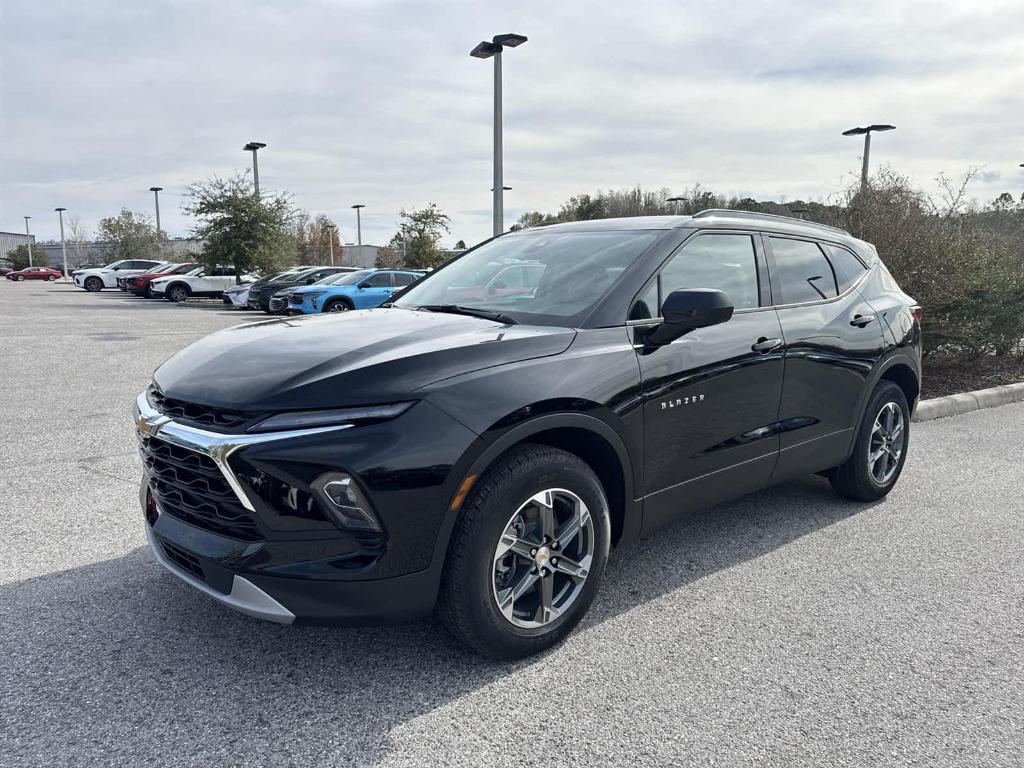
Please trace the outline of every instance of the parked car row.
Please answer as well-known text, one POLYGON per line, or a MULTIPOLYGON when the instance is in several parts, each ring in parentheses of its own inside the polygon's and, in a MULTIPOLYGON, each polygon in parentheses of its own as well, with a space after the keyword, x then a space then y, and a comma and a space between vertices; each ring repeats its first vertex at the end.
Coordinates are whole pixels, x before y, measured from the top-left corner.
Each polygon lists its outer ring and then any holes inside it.
POLYGON ((220 298, 228 306, 259 310, 272 314, 311 314, 373 308, 380 306, 396 292, 417 282, 426 272, 400 269, 323 266, 301 266, 263 277, 248 275, 237 277, 233 266, 206 267, 193 262, 162 262, 138 260, 121 260, 105 266, 75 271, 73 275, 75 285, 91 293, 114 287, 147 299, 165 299, 177 304, 193 297, 220 298))

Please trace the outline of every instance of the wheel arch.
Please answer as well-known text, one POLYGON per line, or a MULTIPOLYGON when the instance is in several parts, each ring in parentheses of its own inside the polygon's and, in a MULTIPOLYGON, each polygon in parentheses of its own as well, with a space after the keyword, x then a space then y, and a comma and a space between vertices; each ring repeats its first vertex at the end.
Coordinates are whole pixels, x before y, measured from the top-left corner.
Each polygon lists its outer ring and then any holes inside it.
POLYGON ((355 308, 354 301, 352 298, 344 294, 339 294, 335 295, 328 295, 323 305, 322 312, 326 312, 329 306, 334 303, 342 303, 348 305, 350 310, 355 308))
POLYGON ((625 444, 617 432, 601 419, 582 413, 549 413, 516 425, 485 446, 473 460, 463 477, 479 476, 509 451, 523 444, 536 443, 558 448, 577 456, 591 467, 604 488, 609 504, 613 544, 637 538, 641 526, 640 503, 635 500, 632 461, 625 444))

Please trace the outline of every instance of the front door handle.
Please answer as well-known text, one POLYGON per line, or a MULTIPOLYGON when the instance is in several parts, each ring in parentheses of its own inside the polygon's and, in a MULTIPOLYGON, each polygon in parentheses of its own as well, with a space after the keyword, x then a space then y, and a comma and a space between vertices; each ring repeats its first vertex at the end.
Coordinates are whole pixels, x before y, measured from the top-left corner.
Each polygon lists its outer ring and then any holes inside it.
POLYGON ((754 351, 762 354, 766 354, 779 347, 784 343, 781 338, 770 338, 762 337, 750 348, 754 351))
POLYGON ((853 318, 850 321, 850 325, 855 327, 864 328, 876 319, 874 315, 869 315, 855 314, 853 318))

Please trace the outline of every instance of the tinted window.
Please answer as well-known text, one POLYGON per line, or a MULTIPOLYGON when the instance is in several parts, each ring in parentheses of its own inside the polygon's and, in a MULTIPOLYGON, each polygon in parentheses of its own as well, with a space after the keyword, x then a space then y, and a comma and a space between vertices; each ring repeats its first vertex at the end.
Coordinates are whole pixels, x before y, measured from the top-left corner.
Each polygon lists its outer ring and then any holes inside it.
POLYGON ((366 280, 370 287, 391 287, 392 284, 391 273, 385 272, 374 274, 366 280))
POLYGON ((843 293, 859 279, 867 269, 861 261, 850 251, 842 247, 825 244, 824 248, 833 268, 837 280, 839 293, 843 293))
POLYGON ((759 305, 758 277, 754 245, 751 236, 736 234, 710 234, 699 236, 687 243, 661 272, 661 302, 673 291, 684 289, 707 288, 721 290, 728 295, 736 309, 753 308, 759 305))
POLYGON ((836 280, 831 267, 818 245, 812 242, 771 237, 772 250, 775 260, 775 284, 781 288, 781 300, 775 302, 788 304, 815 301, 832 298, 838 295, 836 280))
POLYGON ((658 288, 657 281, 654 281, 637 299, 634 303, 629 316, 628 320, 644 320, 656 318, 658 314, 658 288))
POLYGON ((406 273, 396 273, 394 276, 395 284, 398 286, 405 286, 410 285, 418 279, 417 275, 406 273))

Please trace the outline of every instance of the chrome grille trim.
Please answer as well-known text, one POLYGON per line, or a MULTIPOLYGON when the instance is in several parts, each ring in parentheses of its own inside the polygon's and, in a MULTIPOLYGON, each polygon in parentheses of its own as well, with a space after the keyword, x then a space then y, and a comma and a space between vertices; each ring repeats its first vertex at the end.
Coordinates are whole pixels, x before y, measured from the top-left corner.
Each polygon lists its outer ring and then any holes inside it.
POLYGON ((343 424, 297 430, 265 433, 256 435, 216 433, 179 423, 155 410, 148 401, 145 391, 137 396, 134 408, 134 416, 137 430, 141 436, 154 437, 177 446, 208 456, 218 466, 226 481, 244 508, 251 512, 256 512, 254 507, 228 462, 229 457, 236 451, 247 446, 309 436, 349 428, 352 424, 343 424))

